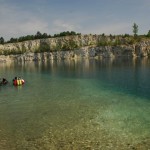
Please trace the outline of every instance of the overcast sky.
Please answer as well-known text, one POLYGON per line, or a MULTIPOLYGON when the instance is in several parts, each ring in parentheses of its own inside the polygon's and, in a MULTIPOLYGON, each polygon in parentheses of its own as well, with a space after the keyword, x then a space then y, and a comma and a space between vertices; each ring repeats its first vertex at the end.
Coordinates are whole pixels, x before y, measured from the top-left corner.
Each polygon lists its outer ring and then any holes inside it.
POLYGON ((36 34, 37 30, 43 33, 45 32, 52 35, 55 33, 59 33, 65 31, 72 31, 79 32, 83 34, 90 34, 88 33, 97 34, 103 34, 101 33, 110 34, 126 34, 124 33, 132 34, 132 26, 134 22, 138 24, 139 28, 139 34, 147 34, 148 30, 150 30, 150 0, 0 0, 0 36, 4 37, 6 41, 12 37, 17 37, 21 36, 26 35, 36 34))

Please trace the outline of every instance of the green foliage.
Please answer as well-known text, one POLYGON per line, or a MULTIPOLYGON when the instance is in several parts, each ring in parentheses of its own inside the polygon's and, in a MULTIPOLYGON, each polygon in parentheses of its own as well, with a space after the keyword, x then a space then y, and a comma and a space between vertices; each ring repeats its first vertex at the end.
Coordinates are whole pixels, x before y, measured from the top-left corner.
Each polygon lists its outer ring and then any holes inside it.
POLYGON ((119 38, 115 38, 115 40, 109 40, 106 38, 107 39, 102 39, 98 42, 97 46, 114 46, 121 45, 121 40, 120 42, 119 38))
POLYGON ((24 52, 20 50, 16 51, 17 50, 13 50, 9 52, 10 54, 8 55, 13 54, 11 55, 23 54, 24 52))
POLYGON ((133 29, 134 37, 137 36, 138 30, 138 26, 135 22, 133 25, 133 29))
POLYGON ((122 44, 120 40, 118 39, 115 40, 115 41, 111 43, 111 46, 117 46, 122 44))
POLYGON ((125 40, 125 44, 127 45, 131 45, 139 42, 143 39, 142 38, 141 36, 134 36, 136 37, 131 36, 129 38, 128 36, 125 40))
POLYGON ((103 32, 102 36, 104 37, 105 35, 103 32))
MULTIPOLYGON (((128 35, 130 34, 118 35, 111 35, 107 36, 103 33, 102 35, 99 35, 99 42, 96 41, 96 42, 92 40, 92 41, 89 40, 86 44, 87 46, 94 45, 97 43, 97 46, 117 46, 122 44, 129 45, 135 44, 136 42, 140 42, 143 38, 148 37, 150 37, 150 29, 145 37, 145 35, 138 35, 137 37, 138 27, 134 22, 133 28, 134 36, 128 35)), ((67 37, 68 40, 61 41, 61 39, 57 40, 56 46, 55 43, 52 45, 51 45, 44 40, 40 40, 40 46, 35 48, 35 50, 33 47, 33 52, 38 53, 43 52, 54 51, 58 51, 63 50, 61 51, 69 50, 73 50, 80 47, 82 45, 78 45, 73 36, 76 35, 80 35, 78 36, 79 38, 81 34, 80 33, 76 33, 73 31, 70 32, 68 31, 64 32, 59 33, 61 34, 55 34, 54 37, 70 36, 71 37, 67 37)), ((19 37, 18 39, 16 38, 11 38, 9 42, 13 43, 16 42, 20 42, 28 40, 40 39, 44 38, 53 37, 44 32, 43 34, 38 31, 36 34, 37 35, 30 35, 19 37)), ((23 44, 21 48, 17 43, 16 49, 18 50, 11 50, 7 49, 7 50, 0 51, 0 55, 4 54, 5 55, 9 55, 13 54, 13 55, 26 53, 27 49, 23 44)), ((1 36, 0 40, 0 44, 4 44, 4 40, 1 36)))
POLYGON ((40 39, 42 37, 42 33, 39 32, 41 31, 37 31, 36 36, 35 34, 35 39, 40 39))
POLYGON ((10 55, 14 55, 21 54, 25 53, 23 51, 19 50, 11 49, 13 50, 6 49, 2 51, 1 51, 0 55, 6 55, 4 56, 10 55))
POLYGON ((10 51, 8 50, 4 50, 3 53, 3 55, 8 56, 6 55, 10 55, 10 51))
POLYGON ((43 41, 40 45, 39 50, 39 52, 46 52, 50 51, 50 47, 48 43, 44 42, 43 41))
MULTIPOLYGON (((36 31, 38 32, 34 35, 20 36, 22 37, 16 38, 10 38, 10 40, 5 43, 12 43, 21 42, 29 40, 41 39, 55 37, 69 36, 74 35, 81 35, 81 33, 77 33, 73 31, 68 32, 70 31, 68 31, 59 33, 60 34, 54 34, 54 36, 48 35, 47 33, 43 33, 43 35, 40 31, 36 31)), ((0 39, 0 43, 1 45, 1 41, 0 39)))
POLYGON ((108 43, 105 41, 101 41, 97 43, 97 46, 108 46, 108 43))
POLYGON ((43 33, 43 34, 38 31, 35 35, 32 35, 22 36, 18 38, 12 38, 8 41, 6 42, 8 43, 12 43, 21 42, 29 40, 41 39, 46 38, 51 38, 51 35, 46 34, 48 33, 43 33))
POLYGON ((79 47, 75 41, 71 39, 70 40, 62 45, 62 50, 73 50, 74 49, 79 48, 79 47))
POLYGON ((50 45, 50 51, 52 52, 53 51, 57 51, 57 46, 55 45, 50 45))
POLYGON ((54 34, 54 37, 59 37, 66 36, 77 35, 81 35, 81 33, 77 33, 73 31, 69 32, 70 31, 64 31, 66 32, 62 32, 58 34, 54 34))
POLYGON ((34 51, 34 53, 40 53, 40 48, 35 48, 34 51))
POLYGON ((2 37, 0 37, 0 44, 4 44, 4 38, 2 37))
POLYGON ((26 35, 28 36, 23 36, 18 38, 18 42, 22 42, 28 40, 34 40, 34 36, 32 35, 26 35))
POLYGON ((11 38, 10 41, 6 42, 9 43, 13 43, 18 42, 18 39, 16 38, 11 38))
POLYGON ((128 34, 124 34, 123 37, 126 38, 126 37, 130 37, 130 35, 128 34))
POLYGON ((74 40, 69 40, 69 45, 70 49, 74 49, 79 47, 78 46, 74 40))
POLYGON ((105 39, 103 36, 97 44, 97 46, 116 46, 125 44, 126 45, 130 45, 140 42, 143 38, 143 36, 138 36, 134 37, 127 34, 128 35, 116 36, 112 36, 106 37, 105 35, 105 39))
POLYGON ((146 37, 150 37, 150 30, 149 30, 146 36, 146 37))
POLYGON ((66 42, 64 45, 63 43, 62 49, 63 51, 68 50, 70 50, 69 46, 66 42))
POLYGON ((135 38, 135 42, 140 42, 142 39, 142 37, 140 36, 136 36, 135 38))
POLYGON ((21 53, 25 53, 27 50, 25 46, 23 44, 22 49, 22 51, 19 47, 18 49, 21 53))
POLYGON ((131 38, 129 39, 128 39, 126 43, 130 45, 135 44, 135 39, 131 38))
POLYGON ((56 51, 60 51, 62 48, 61 44, 57 44, 54 49, 56 51))

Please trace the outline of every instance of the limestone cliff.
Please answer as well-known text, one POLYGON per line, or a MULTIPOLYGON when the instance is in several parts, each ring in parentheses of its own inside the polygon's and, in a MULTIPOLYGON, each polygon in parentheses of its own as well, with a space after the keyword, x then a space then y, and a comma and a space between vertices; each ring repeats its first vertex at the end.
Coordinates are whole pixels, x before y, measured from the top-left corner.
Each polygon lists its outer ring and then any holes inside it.
POLYGON ((149 39, 145 40, 140 40, 139 42, 135 42, 133 43, 129 37, 114 36, 86 35, 77 35, 75 36, 67 36, 55 38, 51 38, 34 40, 15 43, 11 43, 2 45, 0 45, 0 61, 17 60, 23 61, 30 60, 38 60, 59 59, 71 59, 87 57, 105 57, 103 58, 110 57, 122 57, 120 56, 137 57, 146 56, 150 55, 150 41, 149 39))

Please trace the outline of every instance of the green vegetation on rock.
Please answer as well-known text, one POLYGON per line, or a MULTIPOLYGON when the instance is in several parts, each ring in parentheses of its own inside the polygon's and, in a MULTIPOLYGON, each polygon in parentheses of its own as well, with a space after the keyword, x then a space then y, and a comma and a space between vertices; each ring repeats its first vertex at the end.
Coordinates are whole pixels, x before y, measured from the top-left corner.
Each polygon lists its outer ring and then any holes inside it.
POLYGON ((72 50, 79 49, 82 47, 91 46, 91 47, 112 46, 118 46, 122 45, 127 46, 139 43, 140 42, 146 40, 150 38, 150 29, 146 35, 138 35, 138 26, 135 22, 132 27, 133 27, 133 35, 126 34, 122 35, 114 35, 110 34, 109 36, 104 34, 104 33, 100 35, 91 35, 93 34, 86 35, 82 35, 73 31, 65 31, 58 34, 54 34, 54 36, 49 35, 46 33, 42 33, 39 31, 34 35, 20 36, 22 37, 16 38, 10 38, 10 40, 5 42, 4 38, 0 36, 0 55, 10 55, 23 54, 27 52, 32 52, 36 53, 45 52, 64 51, 68 51, 72 50))
POLYGON ((2 37, 0 37, 0 44, 4 44, 4 38, 2 37))
POLYGON ((150 30, 149 30, 146 36, 149 37, 150 37, 150 30))
MULTIPOLYGON (((14 37, 10 38, 10 40, 5 43, 13 43, 26 41, 30 40, 43 39, 49 38, 60 37, 64 36, 77 35, 81 35, 81 33, 77 33, 73 31, 69 32, 69 31, 58 33, 60 34, 54 34, 54 36, 48 35, 47 33, 43 33, 43 35, 40 31, 36 31, 38 32, 34 35, 20 36, 22 37, 16 38, 12 38, 14 37)), ((1 41, 0 39, 0 44, 2 44, 1 41)))
POLYGON ((133 25, 133 30, 134 36, 137 36, 138 30, 138 26, 135 22, 133 25))

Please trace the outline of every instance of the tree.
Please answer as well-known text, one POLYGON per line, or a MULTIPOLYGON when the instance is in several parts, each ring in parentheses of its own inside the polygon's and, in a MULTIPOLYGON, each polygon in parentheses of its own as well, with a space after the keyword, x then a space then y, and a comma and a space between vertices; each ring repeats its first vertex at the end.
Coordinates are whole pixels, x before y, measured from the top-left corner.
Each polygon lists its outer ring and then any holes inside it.
POLYGON ((41 32, 39 31, 38 30, 35 36, 35 39, 40 39, 42 36, 41 32))
POLYGON ((43 33, 42 38, 48 38, 48 37, 47 33, 43 33))
POLYGON ((2 37, 0 37, 0 44, 4 44, 4 38, 2 37))
POLYGON ((102 36, 104 37, 105 35, 103 32, 102 36))
POLYGON ((8 40, 8 43, 13 43, 17 42, 17 38, 11 38, 9 42, 8 40))
POLYGON ((138 26, 135 22, 133 25, 133 30, 134 36, 137 36, 138 30, 138 26))
POLYGON ((1 37, 0 40, 0 44, 4 44, 4 42, 5 42, 3 37, 1 37))
POLYGON ((147 37, 150 37, 150 29, 147 34, 147 37))

